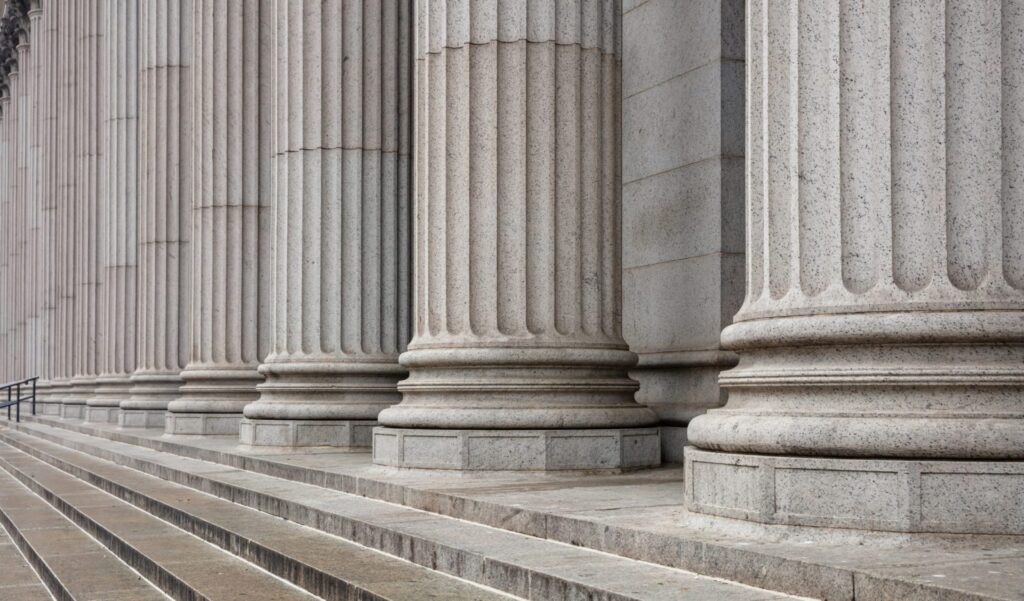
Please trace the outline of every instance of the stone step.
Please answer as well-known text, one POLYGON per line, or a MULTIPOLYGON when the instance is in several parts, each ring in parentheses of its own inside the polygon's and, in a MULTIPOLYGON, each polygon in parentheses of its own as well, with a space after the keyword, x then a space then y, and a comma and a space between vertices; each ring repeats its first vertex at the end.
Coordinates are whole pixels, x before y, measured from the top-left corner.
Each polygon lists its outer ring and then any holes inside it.
POLYGON ((169 598, 122 561, 113 553, 69 520, 61 513, 23 485, 6 471, 0 469, 0 521, 10 538, 4 537, 4 543, 0 548, 0 599, 7 601, 28 601, 57 599, 61 601, 165 601, 169 598))
POLYGON ((512 597, 346 541, 337 537, 292 523, 140 472, 38 440, 31 443, 11 440, 29 460, 46 462, 46 468, 97 486, 110 496, 122 499, 184 531, 219 547, 324 599, 388 601, 462 599, 484 601, 511 601, 512 597))
MULTIPOLYGON (((108 570, 98 558, 109 557, 108 561, 119 559, 130 566, 168 596, 150 587, 154 596, 130 595, 122 597, 100 595, 70 596, 77 601, 92 599, 100 601, 173 598, 178 600, 239 601, 246 599, 273 599, 283 601, 312 600, 316 597, 117 498, 69 474, 9 446, 3 444, 0 448, 0 467, 61 513, 83 532, 98 541, 117 556, 100 556, 90 565, 88 553, 81 562, 76 559, 65 582, 69 587, 102 575, 108 570)), ((51 540, 52 545, 64 546, 62 541, 51 540)))
POLYGON ((53 597, 12 539, 7 535, 6 531, 0 528, 0 601, 52 601, 53 597))
POLYGON ((0 431, 0 439, 157 514, 172 505, 176 511, 193 511, 186 501, 179 501, 160 491, 168 482, 148 483, 139 471, 314 528, 424 566, 524 598, 535 599, 594 599, 650 601, 794 599, 785 595, 608 554, 515 533, 381 501, 108 440, 67 432, 49 442, 23 432, 0 431))

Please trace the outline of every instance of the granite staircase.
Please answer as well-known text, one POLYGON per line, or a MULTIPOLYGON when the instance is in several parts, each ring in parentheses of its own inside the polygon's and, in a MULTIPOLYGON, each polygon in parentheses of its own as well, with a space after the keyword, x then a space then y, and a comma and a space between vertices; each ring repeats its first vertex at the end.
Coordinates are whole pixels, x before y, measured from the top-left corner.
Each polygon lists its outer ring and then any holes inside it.
POLYGON ((496 600, 503 599, 616 601, 759 600, 796 598, 783 594, 469 521, 255 471, 35 423, 0 428, 0 521, 54 598, 98 601, 162 599, 257 600, 315 599, 362 600, 496 600))

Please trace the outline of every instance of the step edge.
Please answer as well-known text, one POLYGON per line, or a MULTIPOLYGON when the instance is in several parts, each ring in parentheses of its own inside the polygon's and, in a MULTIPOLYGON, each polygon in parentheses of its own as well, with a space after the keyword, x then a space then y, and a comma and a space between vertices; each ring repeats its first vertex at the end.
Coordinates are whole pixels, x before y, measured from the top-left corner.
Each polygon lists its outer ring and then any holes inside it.
MULTIPOLYGON (((88 437, 115 442, 300 483, 401 506, 453 519, 465 521, 517 534, 672 569, 755 588, 796 596, 821 597, 830 594, 839 601, 855 599, 855 576, 876 577, 872 574, 814 562, 789 559, 737 547, 718 544, 712 541, 671 538, 671 542, 690 546, 692 552, 676 554, 677 562, 668 563, 648 552, 653 545, 638 545, 636 549, 621 545, 595 546, 553 533, 548 525, 548 514, 524 509, 519 514, 536 519, 523 519, 526 524, 541 523, 543 532, 516 524, 499 523, 483 518, 486 507, 503 508, 504 506, 444 492, 426 491, 364 477, 333 473, 313 467, 298 468, 266 459, 190 446, 175 441, 152 439, 125 432, 113 432, 63 420, 32 416, 22 421, 50 428, 71 431, 88 437), (784 569, 803 580, 795 587, 790 579, 777 576, 784 569), (768 574, 758 566, 773 565, 768 574), (314 477, 293 477, 296 471, 314 477), (428 499, 442 499, 444 504, 430 503, 428 499), (443 506, 461 508, 446 513, 443 506), (472 507, 479 511, 467 511, 465 507, 472 507), (708 559, 713 556, 726 559, 708 559)), ((14 429, 34 435, 37 431, 23 424, 12 424, 14 429)), ((890 579, 895 585, 904 582, 897 579, 890 579)), ((956 589, 935 589, 948 593, 956 589)))
MULTIPOLYGON (((334 591, 328 590, 318 592, 302 585, 289 578, 292 573, 285 569, 280 574, 262 564, 260 557, 265 556, 264 562, 271 559, 285 561, 288 565, 303 569, 306 573, 305 579, 315 582, 319 576, 339 583, 342 591, 347 587, 359 592, 369 601, 392 601, 387 597, 383 597, 360 585, 356 585, 268 547, 254 540, 178 508, 172 507, 157 499, 113 481, 82 466, 74 465, 41 449, 25 445, 0 434, 1 441, 53 467, 90 484, 106 493, 231 554, 236 557, 278 577, 289 581, 310 593, 318 596, 331 595, 334 591), (215 532, 231 541, 228 545, 203 535, 215 532), (239 553, 246 545, 259 551, 245 555, 239 553), (168 514, 174 515, 175 519, 167 519, 168 514), (136 501, 144 501, 146 505, 141 505, 136 501)), ((441 576, 463 581, 492 593, 509 596, 513 593, 433 569, 429 567, 292 520, 296 524, 311 528, 320 534, 341 538, 346 543, 362 547, 368 551, 383 554, 396 561, 402 561, 435 572, 441 576)), ((173 480, 165 480, 179 486, 205 494, 211 494, 204 490, 173 480)), ((161 478, 157 475, 116 462, 110 461, 115 465, 154 477, 161 478)), ((60 445, 67 449, 106 461, 110 460, 68 446, 60 445)), ((219 500, 230 504, 235 502, 216 495, 210 495, 219 500)), ((254 511, 260 510, 244 504, 238 504, 254 511)))
MULTIPOLYGON (((293 502, 267 493, 209 479, 204 476, 157 464, 144 459, 133 458, 133 466, 109 458, 109 456, 126 456, 104 449, 92 449, 98 453, 90 453, 76 448, 73 441, 51 441, 38 437, 46 442, 152 476, 270 515, 288 520, 292 522, 422 567, 512 596, 523 597, 524 590, 507 588, 487 579, 487 567, 513 567, 522 574, 514 581, 527 588, 532 578, 541 581, 557 581, 593 594, 608 594, 607 590, 580 581, 517 565, 468 550, 424 539, 415 539, 410 535, 352 517, 339 515, 314 507, 293 502), (451 551, 458 559, 451 562, 453 566, 480 566, 480 575, 463 572, 449 572, 435 562, 428 564, 417 560, 424 548, 444 548, 451 551), (329 530, 320 526, 324 521, 334 524, 347 521, 353 524, 353 528, 329 530), (301 511, 274 511, 283 506, 297 506, 301 511), (261 503, 246 502, 245 495, 255 495, 261 503), (362 538, 355 534, 361 530, 370 533, 362 538), (227 497, 219 489, 227 489, 232 495, 227 497), (201 480, 205 486, 197 486, 195 480, 201 480), (383 542, 387 540, 392 543, 390 548, 383 542)), ((730 582, 725 584, 765 591, 766 596, 776 595, 780 592, 730 582)), ((0 439, 11 445, 12 440, 0 432, 0 439)), ((623 601, 637 598, 613 593, 623 601)), ((16 448, 31 455, 36 455, 16 444, 16 448)), ((659 569, 674 570, 665 566, 655 565, 659 569)), ((107 481, 102 476, 94 475, 102 481, 107 481)), ((619 557, 624 561, 638 561, 619 557)))

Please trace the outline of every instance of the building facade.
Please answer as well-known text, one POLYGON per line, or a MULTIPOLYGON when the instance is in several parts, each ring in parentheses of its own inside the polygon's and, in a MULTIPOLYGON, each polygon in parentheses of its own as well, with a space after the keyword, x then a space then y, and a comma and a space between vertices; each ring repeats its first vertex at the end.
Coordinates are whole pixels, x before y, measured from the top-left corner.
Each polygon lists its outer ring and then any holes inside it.
POLYGON ((169 436, 236 436, 245 447, 364 447, 381 466, 447 470, 633 470, 686 461, 686 505, 692 511, 758 522, 900 531, 1024 533, 1018 498, 1024 475, 1024 5, 987 0, 950 3, 631 0, 75 0, 7 0, 0 31, 0 381, 37 376, 44 415, 162 430, 169 436))

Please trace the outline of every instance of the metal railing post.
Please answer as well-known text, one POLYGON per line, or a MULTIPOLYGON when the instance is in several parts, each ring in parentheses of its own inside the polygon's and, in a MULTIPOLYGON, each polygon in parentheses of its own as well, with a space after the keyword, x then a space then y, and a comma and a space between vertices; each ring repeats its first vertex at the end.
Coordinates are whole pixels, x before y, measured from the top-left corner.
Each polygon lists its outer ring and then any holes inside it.
POLYGON ((31 413, 34 417, 36 414, 36 392, 37 378, 32 378, 32 386, 31 409, 31 413))
POLYGON ((21 383, 18 383, 16 387, 16 393, 17 397, 15 405, 16 422, 20 423, 20 405, 22 400, 20 391, 21 387, 21 383))
POLYGON ((7 417, 9 421, 11 418, 11 408, 10 404, 11 400, 11 394, 12 390, 9 386, 7 389, 7 417))

